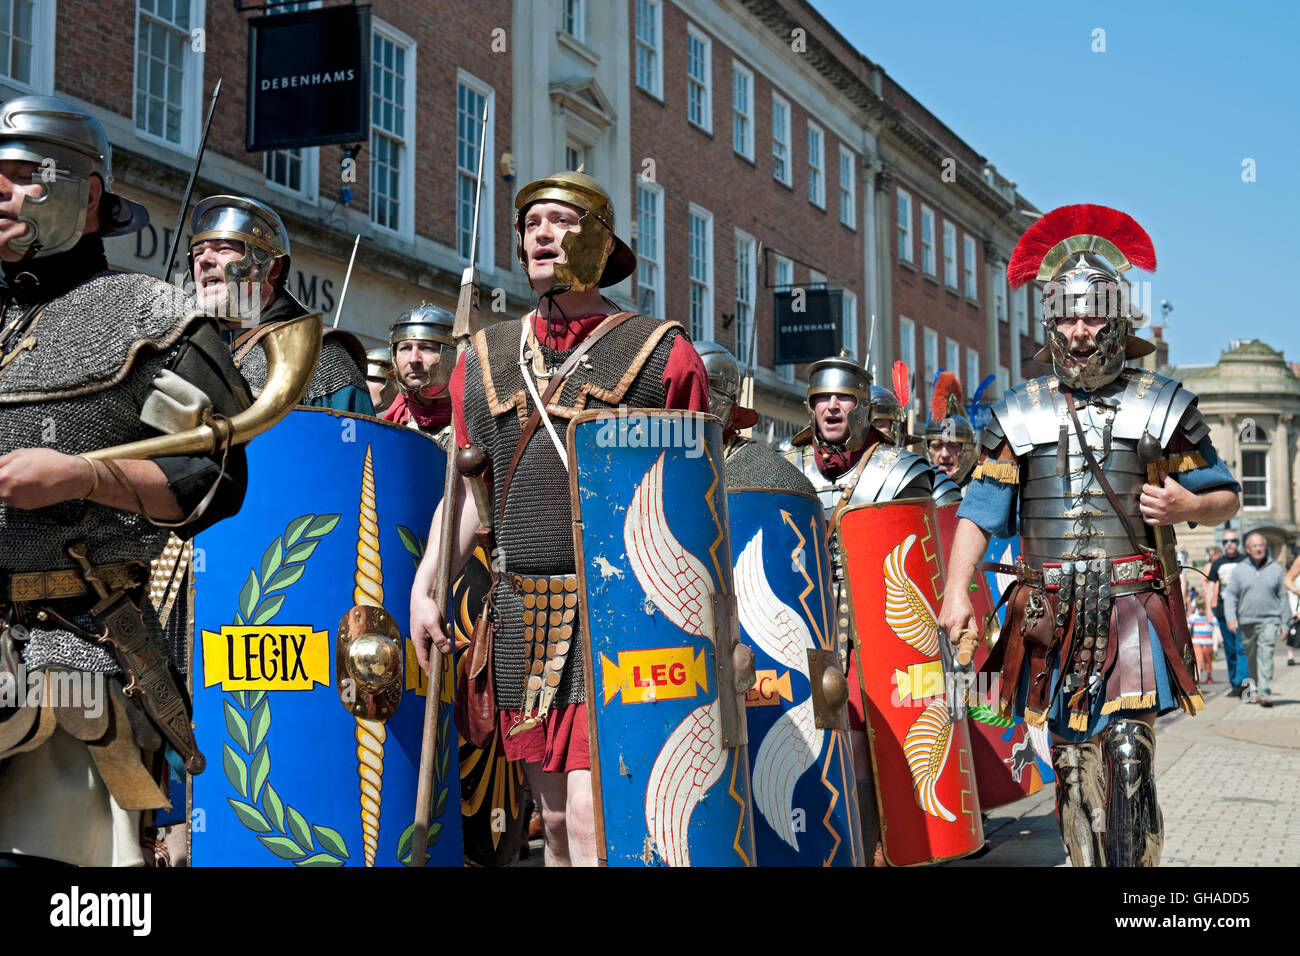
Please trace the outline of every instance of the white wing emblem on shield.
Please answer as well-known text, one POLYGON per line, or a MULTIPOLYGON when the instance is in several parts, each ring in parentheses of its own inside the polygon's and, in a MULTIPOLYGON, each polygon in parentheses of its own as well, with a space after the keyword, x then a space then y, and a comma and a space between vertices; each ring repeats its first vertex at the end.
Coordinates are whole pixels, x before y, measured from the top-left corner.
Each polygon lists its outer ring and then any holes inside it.
POLYGON ((655 760, 647 785, 646 822, 659 854, 668 866, 690 866, 687 830, 695 808, 705 793, 722 775, 726 762, 726 754, 721 744, 719 702, 715 700, 694 710, 675 729, 655 760))
POLYGON ((905 562, 909 551, 916 539, 916 534, 911 534, 900 544, 894 547, 885 558, 883 568, 886 585, 885 614, 886 622, 899 638, 929 659, 937 658, 939 651, 939 640, 936 615, 923 595, 906 573, 905 562))
POLYGON ((957 817, 939 801, 936 791, 938 781, 945 767, 950 748, 953 727, 949 707, 942 698, 935 698, 924 710, 908 731, 904 738, 904 751, 914 786, 914 797, 918 806, 925 812, 947 822, 953 822, 957 817))
POLYGON ((669 527, 663 507, 664 452, 658 459, 635 490, 625 521, 624 540, 629 562, 639 583, 654 606, 678 627, 690 634, 714 641, 714 627, 711 597, 714 592, 713 579, 704 564, 682 546, 669 527))
MULTIPOLYGON (((702 562, 682 546, 669 527, 663 505, 664 466, 665 456, 663 452, 635 489, 624 524, 624 540, 630 567, 648 598, 671 622, 684 631, 714 643, 714 623, 711 599, 715 590, 712 577, 702 562)), ((690 866, 688 827, 695 808, 709 788, 721 777, 727 761, 720 734, 720 705, 716 699, 693 710, 673 731, 654 761, 646 786, 646 825, 661 858, 670 866, 690 866)))
MULTIPOLYGON (((793 793, 798 780, 817 760, 823 745, 823 734, 816 729, 811 697, 783 714, 765 735, 756 754, 752 774, 752 789, 756 807, 780 838, 797 851, 798 845, 792 822, 793 793)), ((752 640, 766 653, 784 667, 808 676, 807 649, 814 647, 811 633, 803 619, 774 593, 763 569, 763 530, 759 529, 743 550, 736 564, 734 576, 741 625, 752 640)))

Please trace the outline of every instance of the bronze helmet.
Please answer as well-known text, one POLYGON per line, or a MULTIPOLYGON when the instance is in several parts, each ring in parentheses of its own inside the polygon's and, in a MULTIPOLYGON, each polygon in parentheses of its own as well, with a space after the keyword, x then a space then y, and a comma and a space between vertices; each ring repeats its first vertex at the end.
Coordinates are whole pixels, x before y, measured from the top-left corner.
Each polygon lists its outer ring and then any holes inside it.
POLYGON ((519 190, 515 200, 516 212, 514 226, 517 236, 517 256, 527 273, 528 266, 523 239, 527 208, 536 202, 553 201, 563 202, 583 210, 578 230, 569 231, 562 238, 560 244, 567 259, 555 266, 556 283, 552 292, 572 291, 579 292, 598 287, 603 288, 617 284, 632 274, 636 265, 635 253, 616 235, 612 203, 604 188, 593 178, 583 172, 560 172, 529 183, 519 190), (604 247, 609 239, 613 239, 613 249, 607 256, 604 247))

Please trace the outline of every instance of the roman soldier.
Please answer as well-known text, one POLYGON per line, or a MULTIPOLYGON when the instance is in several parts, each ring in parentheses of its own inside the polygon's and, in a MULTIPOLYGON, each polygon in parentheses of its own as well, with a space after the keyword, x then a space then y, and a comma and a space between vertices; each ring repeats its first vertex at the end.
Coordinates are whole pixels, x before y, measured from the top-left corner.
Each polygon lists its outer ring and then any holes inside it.
POLYGON ((103 239, 138 232, 149 220, 144 208, 112 192, 110 145, 99 123, 75 104, 48 96, 12 98, 0 111, 0 251, 5 283, 0 292, 0 565, 0 864, 141 865, 143 818, 168 804, 162 746, 168 741, 195 772, 202 768, 175 668, 184 666, 184 647, 167 645, 147 594, 149 562, 161 553, 170 528, 187 537, 240 509, 248 476, 242 446, 142 460, 97 459, 91 453, 203 424, 228 435, 228 417, 247 408, 250 398, 213 321, 187 309, 182 291, 158 279, 108 269, 103 239))
POLYGON ((455 343, 452 334, 454 315, 443 308, 425 304, 402 314, 389 328, 390 344, 400 393, 384 415, 387 420, 433 434, 445 450, 449 443, 449 428, 452 411, 447 389, 455 360, 455 343))
POLYGON ((1017 577, 1003 597, 1008 609, 1005 625, 985 667, 1001 671, 1001 707, 1052 731, 1058 821, 1069 857, 1075 866, 1156 866, 1161 854, 1164 827, 1154 788, 1155 716, 1180 707, 1190 714, 1201 708, 1171 526, 1188 520, 1212 526, 1237 513, 1239 487, 1220 460, 1195 397, 1176 380, 1124 363, 1154 349, 1132 333, 1134 317, 1121 276, 1134 266, 1151 272, 1157 264, 1151 238, 1129 215, 1103 206, 1076 205, 1051 211, 1028 230, 1015 248, 1007 270, 1011 288, 1042 281, 1047 346, 1035 356, 1053 371, 1009 390, 995 406, 981 439, 979 463, 960 510, 940 621, 955 641, 964 630, 979 631, 967 589, 989 536, 1021 535, 1022 556, 1013 568, 993 567, 1017 577))
POLYGON ((945 475, 959 488, 964 488, 968 483, 978 455, 975 430, 965 412, 961 399, 961 384, 955 373, 941 372, 937 378, 930 408, 930 418, 924 429, 925 450, 927 459, 936 470, 945 475))
MULTIPOLYGON (((507 759, 524 761, 531 790, 541 804, 550 865, 595 864, 596 851, 580 629, 573 628, 558 670, 560 678, 547 705, 524 712, 529 645, 524 616, 536 593, 573 594, 577 586, 567 454, 562 440, 567 421, 586 409, 629 407, 708 410, 708 377, 681 324, 622 311, 598 292, 627 278, 635 268, 635 255, 615 233, 612 206, 603 186, 582 172, 563 172, 526 184, 515 197, 517 254, 540 301, 520 322, 495 323, 477 334, 453 373, 450 389, 457 445, 482 450, 491 468, 498 576, 493 596, 492 677, 507 759)), ((436 640, 443 654, 452 650, 432 595, 439 555, 428 550, 413 585, 411 634, 422 666, 427 667, 429 643, 436 640)), ((473 549, 474 499, 467 486, 461 499, 452 565, 458 570, 473 549)), ((428 540, 438 540, 443 516, 437 514, 428 540)))
MULTIPOLYGON (((203 312, 218 319, 234 354, 235 363, 256 397, 266 382, 266 358, 260 342, 264 336, 287 320, 310 313, 289 289, 290 243, 283 222, 274 209, 247 197, 217 195, 200 200, 192 214, 188 262, 195 285, 196 303, 203 312)), ((364 347, 354 335, 343 330, 323 327, 320 360, 301 404, 363 414, 375 414, 364 376, 367 363, 364 347)))
POLYGON ((382 417, 397 397, 396 375, 390 347, 378 347, 367 350, 366 379, 367 386, 376 414, 382 417))
MULTIPOLYGON (((907 415, 897 395, 891 389, 873 384, 871 388, 873 425, 878 432, 888 437, 892 444, 902 447, 920 442, 917 438, 904 432, 907 415)), ((961 489, 945 472, 932 465, 933 479, 932 496, 938 506, 961 501, 961 489)))
POLYGON ((815 490, 802 472, 764 443, 742 437, 740 430, 754 426, 758 419, 754 410, 739 404, 742 376, 737 362, 729 350, 715 342, 705 341, 694 344, 708 374, 710 409, 723 423, 728 488, 769 488, 813 494, 815 490))
MULTIPOLYGON (((835 608, 842 625, 838 636, 842 661, 851 676, 858 670, 850 655, 857 642, 849 612, 839 545, 835 533, 837 512, 856 504, 933 496, 933 471, 921 457, 892 443, 873 423, 870 373, 842 351, 839 356, 824 359, 809 365, 806 404, 812 423, 794 439, 791 458, 811 481, 822 502, 831 532, 830 552, 835 566, 835 608)), ((859 694, 849 695, 849 725, 863 821, 863 841, 869 855, 877 842, 879 822, 876 799, 872 783, 872 765, 867 746, 864 702, 859 694)))

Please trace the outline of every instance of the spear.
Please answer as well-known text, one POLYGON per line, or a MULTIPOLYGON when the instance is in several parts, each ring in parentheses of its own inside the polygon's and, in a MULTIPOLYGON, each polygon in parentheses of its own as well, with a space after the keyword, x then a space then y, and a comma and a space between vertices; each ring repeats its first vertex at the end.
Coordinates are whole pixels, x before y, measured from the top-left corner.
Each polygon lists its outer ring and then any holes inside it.
POLYGON ((336 307, 333 322, 333 327, 337 329, 342 312, 342 307, 344 303, 349 285, 361 236, 359 232, 356 237, 346 273, 344 282, 338 303, 336 307))
MULTIPOLYGON (((433 643, 430 647, 430 673, 427 692, 410 860, 412 866, 423 866, 426 858, 429 820, 434 782, 433 777, 438 734, 440 696, 442 691, 443 654, 433 643)), ((452 621, 451 605, 452 561, 460 493, 460 481, 456 466, 458 439, 453 415, 447 458, 442 505, 442 521, 438 543, 438 562, 434 597, 444 622, 452 621)), ((469 264, 463 271, 452 335, 457 343, 456 364, 460 362, 478 325, 478 272, 476 268, 488 107, 485 103, 481 130, 477 180, 469 264)))
POLYGON ((208 135, 223 80, 219 78, 214 88, 205 120, 197 153, 179 209, 177 222, 169 248, 165 266, 161 278, 168 281, 176 257, 183 230, 187 210, 205 150, 208 135))

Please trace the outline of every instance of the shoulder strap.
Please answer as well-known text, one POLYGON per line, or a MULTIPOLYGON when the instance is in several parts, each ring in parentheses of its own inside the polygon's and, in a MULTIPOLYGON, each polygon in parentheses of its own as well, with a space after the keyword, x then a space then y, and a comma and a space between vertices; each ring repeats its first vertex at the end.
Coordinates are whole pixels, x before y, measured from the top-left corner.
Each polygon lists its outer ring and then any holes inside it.
POLYGON ((542 396, 541 406, 536 407, 524 425, 515 453, 507 471, 503 483, 498 527, 502 527, 508 493, 513 476, 521 460, 525 449, 541 420, 541 411, 558 391, 586 352, 606 334, 636 314, 632 312, 621 312, 609 316, 588 335, 575 349, 566 361, 559 367, 542 396))
POLYGON ((268 334, 279 326, 282 322, 271 322, 258 325, 246 331, 236 338, 232 347, 234 365, 239 368, 243 358, 268 334))

